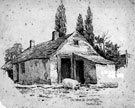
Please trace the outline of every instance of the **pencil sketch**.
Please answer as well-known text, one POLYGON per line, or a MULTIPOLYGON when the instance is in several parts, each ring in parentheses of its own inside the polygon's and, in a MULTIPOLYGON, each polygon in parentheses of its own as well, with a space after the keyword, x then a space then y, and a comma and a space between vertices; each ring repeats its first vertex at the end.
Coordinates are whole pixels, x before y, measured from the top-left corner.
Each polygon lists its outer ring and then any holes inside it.
POLYGON ((134 69, 134 52, 133 37, 129 35, 134 32, 130 30, 130 24, 135 24, 134 20, 128 21, 135 17, 135 15, 130 15, 135 11, 134 6, 135 1, 131 0, 118 1, 112 0, 103 0, 99 1, 97 0, 93 1, 87 0, 31 0, 22 1, 12 0, 13 1, 5 0, 0 0, 0 23, 1 59, 0 82, 0 107, 5 108, 70 108, 124 108, 135 108, 135 93, 134 82, 135 78, 134 69), (126 42, 130 40, 130 43, 126 42))

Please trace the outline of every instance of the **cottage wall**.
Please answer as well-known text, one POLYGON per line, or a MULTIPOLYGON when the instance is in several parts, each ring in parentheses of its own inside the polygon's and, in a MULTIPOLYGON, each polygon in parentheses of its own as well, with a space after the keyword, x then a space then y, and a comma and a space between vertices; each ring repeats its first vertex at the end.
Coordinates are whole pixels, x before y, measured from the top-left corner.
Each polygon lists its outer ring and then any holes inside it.
POLYGON ((96 64, 96 65, 97 79, 99 83, 102 82, 110 82, 114 81, 114 78, 116 78, 115 65, 104 65, 96 64))
POLYGON ((33 84, 35 82, 48 82, 50 78, 49 70, 50 64, 49 66, 49 61, 46 59, 32 59, 34 60, 30 60, 23 63, 25 63, 25 73, 22 72, 21 63, 19 63, 19 82, 22 84, 33 84))

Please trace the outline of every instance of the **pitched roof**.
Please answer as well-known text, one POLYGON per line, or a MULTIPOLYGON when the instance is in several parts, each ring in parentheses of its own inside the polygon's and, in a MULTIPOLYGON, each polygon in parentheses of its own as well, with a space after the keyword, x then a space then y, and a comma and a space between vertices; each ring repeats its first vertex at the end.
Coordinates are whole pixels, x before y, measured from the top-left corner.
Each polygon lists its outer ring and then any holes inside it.
POLYGON ((33 59, 48 58, 54 53, 55 53, 57 49, 61 44, 62 43, 70 36, 74 33, 70 33, 72 34, 69 34, 63 37, 61 37, 57 39, 52 41, 52 40, 45 42, 44 42, 40 44, 38 44, 31 48, 28 48, 25 50, 14 60, 11 62, 14 63, 21 62, 33 59))
POLYGON ((13 68, 11 61, 10 61, 6 63, 1 67, 1 69, 6 70, 12 70, 13 68))
MULTIPOLYGON (((75 38, 76 34, 79 34, 77 33, 72 33, 65 36, 66 37, 61 37, 57 39, 52 41, 52 40, 45 42, 42 43, 34 46, 35 47, 29 48, 28 48, 21 53, 12 63, 15 63, 27 61, 33 59, 37 59, 50 58, 51 55, 55 53, 61 44, 65 42, 64 41, 72 35, 74 35, 75 38)), ((88 54, 76 53, 75 54, 84 58, 92 61, 96 63, 105 64, 113 64, 113 62, 105 59, 103 57, 99 56, 99 55, 92 47, 90 51, 88 54)))
POLYGON ((97 64, 114 64, 114 62, 109 60, 105 59, 102 57, 98 55, 92 55, 79 53, 75 53, 75 55, 82 57, 88 60, 90 60, 97 64))

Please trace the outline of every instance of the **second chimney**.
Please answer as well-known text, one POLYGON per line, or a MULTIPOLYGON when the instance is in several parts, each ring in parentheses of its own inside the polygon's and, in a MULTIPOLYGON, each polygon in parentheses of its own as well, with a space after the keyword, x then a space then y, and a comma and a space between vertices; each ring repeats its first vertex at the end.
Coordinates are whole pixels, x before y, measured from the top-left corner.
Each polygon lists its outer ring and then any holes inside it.
POLYGON ((34 40, 30 40, 30 48, 34 47, 35 45, 35 41, 34 40))
POLYGON ((59 38, 59 32, 55 31, 53 31, 52 34, 52 40, 55 40, 59 38))

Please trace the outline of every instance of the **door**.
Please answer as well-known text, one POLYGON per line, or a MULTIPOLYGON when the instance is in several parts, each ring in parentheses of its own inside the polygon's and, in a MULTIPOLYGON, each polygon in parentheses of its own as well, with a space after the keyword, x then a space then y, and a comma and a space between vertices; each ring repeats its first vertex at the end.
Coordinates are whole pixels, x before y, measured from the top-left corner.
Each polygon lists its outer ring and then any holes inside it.
POLYGON ((71 78, 71 62, 69 58, 62 58, 61 61, 61 80, 63 80, 65 78, 71 78))
POLYGON ((84 62, 81 60, 77 60, 76 63, 76 77, 79 82, 83 84, 85 82, 84 75, 84 62))

